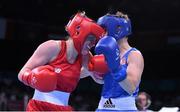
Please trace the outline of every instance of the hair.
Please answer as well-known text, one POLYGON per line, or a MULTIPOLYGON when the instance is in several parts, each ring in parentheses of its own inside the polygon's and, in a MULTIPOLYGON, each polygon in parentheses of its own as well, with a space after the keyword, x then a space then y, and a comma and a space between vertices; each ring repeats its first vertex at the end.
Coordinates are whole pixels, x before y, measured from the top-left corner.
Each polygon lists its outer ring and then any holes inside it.
POLYGON ((127 20, 129 20, 129 19, 128 15, 123 13, 124 12, 118 11, 117 11, 115 15, 119 17, 123 18, 127 20))
MULTIPOLYGON (((124 13, 121 11, 116 11, 118 10, 114 11, 116 10, 112 8, 110 8, 107 14, 108 15, 114 15, 118 17, 123 18, 127 20, 129 20, 129 19, 128 15, 124 13)), ((127 39, 128 39, 128 36, 123 37, 127 39)), ((123 39, 121 39, 117 41, 121 42, 119 41, 123 39)))
POLYGON ((147 99, 151 100, 151 97, 148 93, 144 92, 140 92, 138 95, 142 94, 146 96, 147 100, 149 100, 147 99))
MULTIPOLYGON (((138 96, 141 95, 145 95, 146 96, 146 100, 147 102, 145 108, 147 109, 151 104, 151 97, 148 93, 144 92, 140 92, 138 95, 138 96)), ((138 100, 139 100, 137 96, 136 101, 136 105, 139 110, 141 110, 138 104, 138 100)))
MULTIPOLYGON (((129 20, 129 19, 128 15, 124 13, 121 11, 117 11, 115 15, 119 17, 124 18, 124 19, 129 20)), ((127 38, 128 39, 127 35, 125 38, 127 38)))

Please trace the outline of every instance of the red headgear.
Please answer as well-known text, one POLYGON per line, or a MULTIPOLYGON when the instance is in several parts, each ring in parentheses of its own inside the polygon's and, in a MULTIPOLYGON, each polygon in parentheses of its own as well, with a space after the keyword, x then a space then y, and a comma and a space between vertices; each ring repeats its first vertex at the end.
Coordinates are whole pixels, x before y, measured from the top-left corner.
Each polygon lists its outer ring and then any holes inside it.
POLYGON ((66 30, 69 34, 73 40, 74 44, 75 47, 78 52, 80 53, 82 49, 84 43, 88 36, 88 35, 92 35, 96 37, 96 40, 97 42, 104 33, 105 32, 103 28, 97 24, 91 19, 85 16, 85 12, 80 12, 76 14, 68 23, 66 27, 66 30))

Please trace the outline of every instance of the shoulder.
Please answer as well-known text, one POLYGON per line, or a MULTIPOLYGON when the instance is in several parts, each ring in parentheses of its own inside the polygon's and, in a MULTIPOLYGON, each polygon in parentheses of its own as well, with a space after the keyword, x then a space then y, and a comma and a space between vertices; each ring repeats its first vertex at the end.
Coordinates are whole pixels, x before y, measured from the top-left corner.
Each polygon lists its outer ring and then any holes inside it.
MULTIPOLYGON (((50 49, 54 49, 59 47, 59 44, 61 44, 61 41, 49 40, 47 41, 46 41, 39 45, 39 47, 49 48, 50 49)), ((48 50, 47 48, 46 50, 48 50)))
POLYGON ((144 61, 142 53, 138 50, 134 50, 130 52, 128 58, 128 62, 131 61, 136 61, 134 60, 138 61, 142 61, 143 62, 144 61))
POLYGON ((60 41, 51 40, 47 40, 49 41, 46 41, 39 45, 39 46, 36 51, 38 54, 47 55, 51 56, 52 55, 53 56, 58 54, 61 49, 60 46, 60 41))
POLYGON ((139 58, 143 58, 142 53, 138 50, 133 50, 129 53, 129 57, 134 58, 134 57, 139 58))

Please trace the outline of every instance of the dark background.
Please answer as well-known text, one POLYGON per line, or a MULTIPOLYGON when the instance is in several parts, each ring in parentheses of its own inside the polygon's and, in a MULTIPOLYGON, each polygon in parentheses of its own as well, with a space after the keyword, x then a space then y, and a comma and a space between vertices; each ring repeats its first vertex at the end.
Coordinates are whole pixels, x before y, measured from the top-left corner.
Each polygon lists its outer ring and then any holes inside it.
MULTIPOLYGON (((145 64, 140 90, 148 92, 151 96, 153 102, 150 109, 158 110, 163 106, 180 106, 180 76, 179 72, 180 42, 180 0, 102 0, 30 0, 0 0, 0 18, 6 19, 6 30, 5 37, 0 40, 0 74, 2 86, 1 85, 1 92, 6 88, 10 95, 13 90, 18 92, 14 93, 19 101, 22 98, 17 96, 27 93, 30 97, 33 92, 30 88, 26 87, 17 80, 17 74, 22 67, 29 58, 40 43, 50 39, 60 39, 56 37, 56 35, 60 36, 62 40, 67 34, 64 29, 64 27, 68 22, 70 17, 79 10, 85 10, 87 16, 95 20, 107 13, 110 8, 112 11, 119 10, 128 14, 132 22, 132 29, 133 33, 129 39, 130 44, 140 50, 144 56, 145 64), (5 80, 10 80, 9 89, 7 84, 4 84, 5 80)), ((81 79, 78 89, 72 94, 72 100, 70 100, 71 104, 78 110, 93 110, 96 108, 100 95, 101 86, 94 83, 91 78, 81 79), (77 103, 74 99, 78 100, 80 99, 87 103, 87 105, 83 106, 77 103), (89 96, 93 98, 89 102, 89 96)))

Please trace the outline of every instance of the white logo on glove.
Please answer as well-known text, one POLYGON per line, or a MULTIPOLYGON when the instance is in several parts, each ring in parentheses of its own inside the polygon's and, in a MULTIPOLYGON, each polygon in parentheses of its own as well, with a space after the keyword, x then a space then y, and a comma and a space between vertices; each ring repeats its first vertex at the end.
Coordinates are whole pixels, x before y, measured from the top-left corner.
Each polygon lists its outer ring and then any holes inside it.
POLYGON ((119 58, 119 53, 120 55, 119 49, 116 49, 116 56, 117 56, 116 60, 120 59, 119 58))
POLYGON ((33 76, 31 82, 32 85, 34 85, 37 81, 36 77, 33 76))
POLYGON ((55 68, 55 73, 60 73, 61 71, 61 69, 59 68, 55 68))

